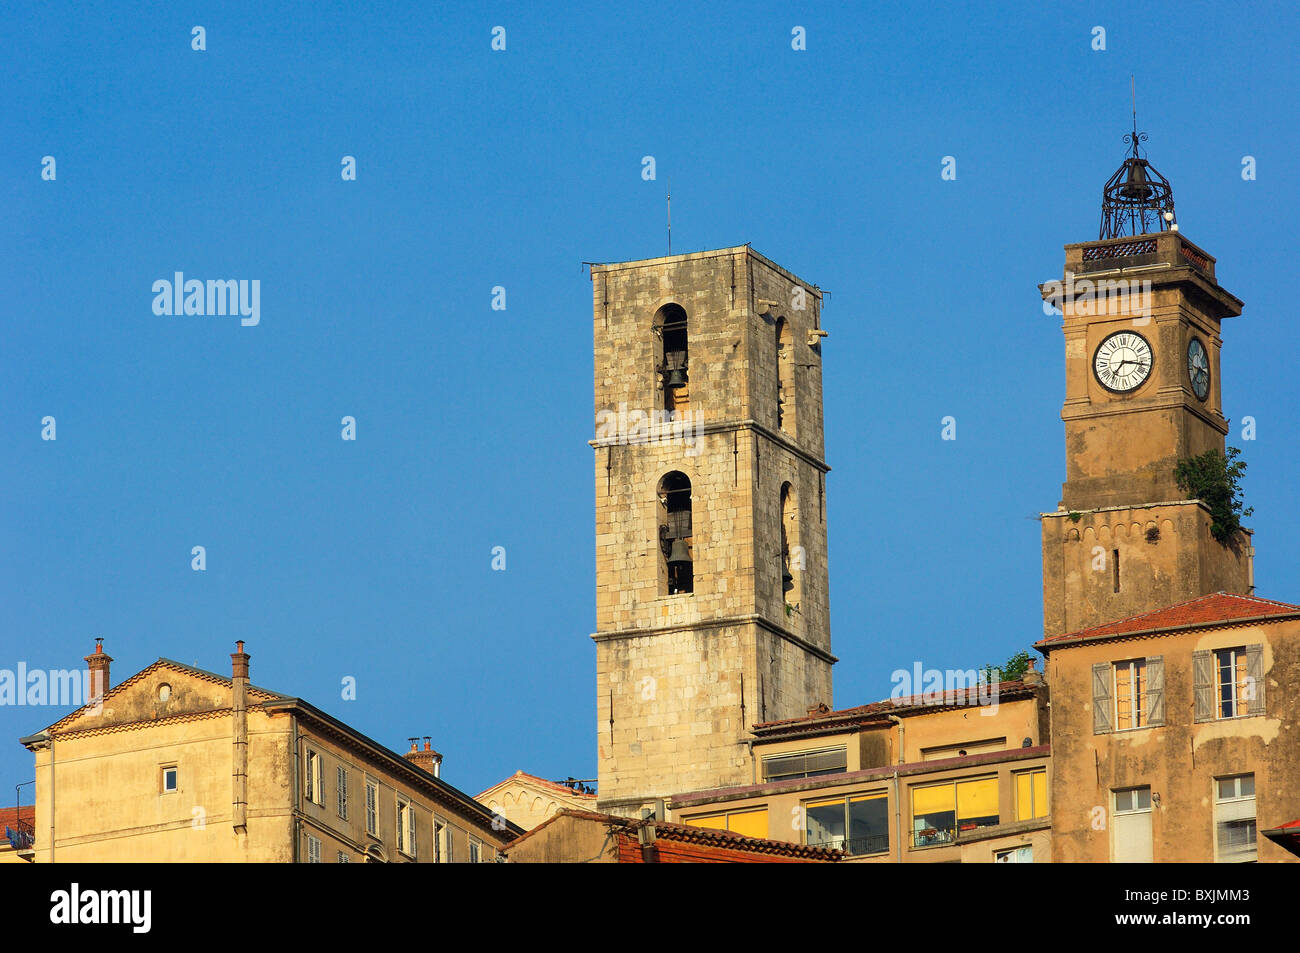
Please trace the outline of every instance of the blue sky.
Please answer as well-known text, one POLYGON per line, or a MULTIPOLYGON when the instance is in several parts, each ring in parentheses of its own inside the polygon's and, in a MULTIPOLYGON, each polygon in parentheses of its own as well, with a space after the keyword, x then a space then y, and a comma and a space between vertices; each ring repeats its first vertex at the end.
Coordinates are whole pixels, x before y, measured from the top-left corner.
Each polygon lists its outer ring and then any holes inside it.
MULTIPOLYGON (((424 734, 446 755, 445 778, 473 794, 519 768, 550 777, 595 777, 591 290, 580 263, 663 255, 665 180, 672 179, 675 252, 746 243, 826 290, 825 400, 835 705, 844 707, 888 696, 895 668, 978 666, 1027 647, 1042 631, 1038 512, 1055 509, 1064 475, 1060 319, 1043 315, 1036 284, 1062 274, 1062 244, 1096 237, 1102 184, 1123 158, 1132 72, 1150 159, 1172 182, 1183 234, 1218 257, 1219 281, 1247 305, 1224 329, 1223 395, 1246 462, 1260 595, 1300 602, 1300 518, 1289 493, 1300 454, 1292 281, 1297 204, 1296 13, 1286 5, 1156 4, 908 4, 538 5, 143 3, 9 3, 0 15, 3 346, 0 350, 0 668, 74 668, 102 635, 118 681, 162 655, 226 673, 235 638, 247 640, 254 683, 304 697, 394 748, 424 734), (190 277, 259 279, 262 319, 154 315, 152 283, 179 270, 190 277), (1242 443, 1235 425, 1254 415, 1259 438, 1242 443), (944 415, 957 417, 958 440, 939 439, 944 415), (342 156, 357 157, 357 181, 340 179, 342 156), (357 441, 340 440, 342 416, 357 418, 357 441), (491 571, 491 547, 506 547, 507 571, 491 571), (206 547, 207 571, 189 568, 194 545, 206 547), (191 50, 192 26, 206 27, 206 52, 191 50), (658 180, 641 179, 642 156, 656 157, 658 180), (57 418, 57 441, 40 439, 44 416, 57 418), (807 50, 791 50, 792 27, 806 27, 807 50), (489 49, 495 25, 506 27, 507 50, 489 49), (344 677, 357 678, 356 701, 339 697, 344 677), (56 157, 57 179, 41 180, 44 155, 56 157), (507 310, 490 309, 496 285, 507 288, 507 310), (1257 180, 1240 177, 1245 155, 1257 158, 1257 180), (1106 50, 1091 50, 1093 26, 1106 28, 1106 50), (957 158, 956 181, 939 177, 947 155, 957 158)), ((34 772, 18 739, 59 718, 63 710, 0 706, 0 804, 34 772)))

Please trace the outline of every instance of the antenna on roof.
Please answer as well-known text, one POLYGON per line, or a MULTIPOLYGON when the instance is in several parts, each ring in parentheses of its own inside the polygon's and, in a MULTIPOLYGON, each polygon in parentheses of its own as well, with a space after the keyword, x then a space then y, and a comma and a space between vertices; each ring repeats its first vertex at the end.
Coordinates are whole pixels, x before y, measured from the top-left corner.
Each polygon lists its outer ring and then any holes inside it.
POLYGON ((667 179, 667 218, 668 240, 668 253, 670 257, 672 253, 671 236, 671 179, 667 179))
POLYGON ((1135 139, 1137 134, 1136 119, 1136 107, 1135 84, 1135 78, 1134 74, 1131 74, 1131 87, 1132 109, 1133 128, 1135 139))

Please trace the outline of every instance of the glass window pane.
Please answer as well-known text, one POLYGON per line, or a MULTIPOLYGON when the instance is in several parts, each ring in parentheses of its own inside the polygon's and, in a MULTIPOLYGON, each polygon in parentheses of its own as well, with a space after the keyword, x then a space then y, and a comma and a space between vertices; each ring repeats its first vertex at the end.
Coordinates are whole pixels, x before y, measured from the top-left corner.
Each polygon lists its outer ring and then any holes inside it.
POLYGON ((849 822, 848 851, 852 854, 866 854, 883 852, 889 850, 889 823, 888 798, 883 794, 864 798, 852 798, 849 803, 849 822))
POLYGON ((954 837, 956 825, 956 799, 955 786, 951 783, 912 789, 913 809, 913 842, 915 846, 928 846, 936 844, 950 843, 954 837))
POLYGON ((807 834, 807 844, 814 846, 825 846, 840 848, 845 847, 845 802, 843 798, 830 802, 823 801, 806 806, 807 834))

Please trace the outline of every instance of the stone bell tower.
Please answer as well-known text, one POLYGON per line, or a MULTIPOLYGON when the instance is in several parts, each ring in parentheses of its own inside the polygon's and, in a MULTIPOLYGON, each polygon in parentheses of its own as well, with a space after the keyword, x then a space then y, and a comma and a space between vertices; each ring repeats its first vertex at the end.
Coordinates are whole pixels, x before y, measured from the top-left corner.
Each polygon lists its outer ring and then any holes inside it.
POLYGON ((1247 530, 1225 545, 1212 537, 1210 512, 1202 502, 1186 500, 1173 475, 1177 461, 1212 450, 1223 452, 1229 423, 1223 414, 1220 375, 1221 321, 1241 314, 1242 302, 1217 284, 1214 258, 1180 234, 1169 184, 1140 154, 1139 143, 1147 137, 1135 131, 1127 137, 1132 151, 1104 188, 1102 225, 1098 241, 1066 245, 1065 278, 1040 286, 1043 298, 1062 313, 1065 344, 1066 397, 1061 415, 1066 425, 1066 478, 1057 512, 1042 514, 1044 629, 1046 637, 1156 609, 1217 591, 1250 593, 1252 548, 1247 530))
POLYGON ((595 452, 599 800, 600 810, 628 814, 674 793, 751 782, 750 725, 799 715, 831 698, 825 485, 821 375, 821 292, 746 246, 638 261, 593 265, 596 435, 595 452))

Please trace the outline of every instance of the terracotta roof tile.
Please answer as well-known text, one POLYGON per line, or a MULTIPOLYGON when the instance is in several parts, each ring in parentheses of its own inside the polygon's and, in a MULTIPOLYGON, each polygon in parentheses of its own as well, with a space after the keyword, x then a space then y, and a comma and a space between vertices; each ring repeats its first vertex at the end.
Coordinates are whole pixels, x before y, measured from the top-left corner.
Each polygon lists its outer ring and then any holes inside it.
POLYGON ((732 832, 661 821, 647 821, 577 809, 562 809, 539 826, 514 839, 502 849, 508 854, 513 848, 565 817, 606 824, 632 834, 648 823, 654 823, 656 839, 673 842, 695 844, 734 851, 789 858, 797 860, 836 861, 844 856, 842 851, 765 838, 751 837, 732 832))
POLYGON ((576 791, 564 784, 548 780, 528 773, 518 769, 513 775, 493 785, 476 795, 476 799, 481 799, 487 794, 504 784, 514 780, 524 781, 533 785, 556 793, 578 798, 589 799, 594 803, 597 795, 576 791))
MULTIPOLYGON (((891 698, 847 709, 821 712, 815 711, 807 715, 794 718, 755 724, 752 728, 759 733, 770 733, 774 731, 813 728, 828 724, 886 721, 886 715, 942 708, 957 708, 978 705, 980 701, 980 686, 973 686, 969 689, 959 689, 891 698)), ((997 698, 1032 694, 1033 686, 1019 680, 997 682, 997 698)), ((993 693, 986 687, 983 694, 987 697, 993 693)))
POLYGON ((1221 591, 1160 609, 1069 633, 1043 639, 1035 645, 1054 647, 1064 643, 1080 642, 1100 638, 1208 625, 1251 621, 1300 615, 1300 606, 1251 596, 1227 593, 1221 591))
POLYGON ((0 835, 3 835, 4 827, 14 827, 17 819, 25 824, 29 829, 34 822, 34 805, 26 805, 19 807, 0 808, 0 835))

